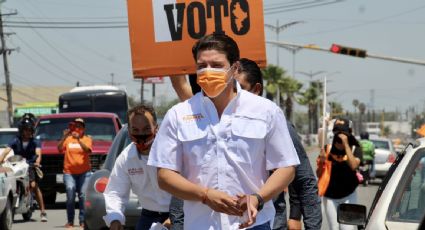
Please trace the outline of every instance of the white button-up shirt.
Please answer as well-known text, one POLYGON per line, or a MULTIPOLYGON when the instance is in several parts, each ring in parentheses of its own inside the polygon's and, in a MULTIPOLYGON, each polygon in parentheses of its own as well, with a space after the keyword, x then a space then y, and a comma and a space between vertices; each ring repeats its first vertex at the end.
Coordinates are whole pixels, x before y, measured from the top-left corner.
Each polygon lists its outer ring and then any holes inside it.
MULTIPOLYGON (((178 104, 168 111, 159 129, 150 153, 148 164, 161 168, 165 168, 180 172, 183 176, 193 183, 225 192, 233 196, 240 194, 250 194, 258 192, 268 178, 268 170, 300 164, 287 128, 286 120, 281 110, 271 101, 238 88, 238 94, 226 107, 220 119, 212 101, 200 92, 187 101, 178 104)), ((236 216, 232 216, 214 211, 206 205, 196 201, 184 201, 184 229, 238 229, 241 219, 236 216)), ((257 216, 256 225, 273 222, 275 211, 272 201, 265 203, 264 207, 257 216)))
POLYGON ((124 208, 129 199, 130 189, 137 195, 139 202, 144 209, 160 212, 168 212, 171 199, 171 195, 159 188, 157 180, 157 168, 147 165, 148 156, 142 155, 139 154, 134 143, 131 143, 126 147, 118 157, 113 168, 104 194, 106 210, 107 215, 103 217, 108 227, 113 220, 117 220, 124 224, 125 224, 124 208))

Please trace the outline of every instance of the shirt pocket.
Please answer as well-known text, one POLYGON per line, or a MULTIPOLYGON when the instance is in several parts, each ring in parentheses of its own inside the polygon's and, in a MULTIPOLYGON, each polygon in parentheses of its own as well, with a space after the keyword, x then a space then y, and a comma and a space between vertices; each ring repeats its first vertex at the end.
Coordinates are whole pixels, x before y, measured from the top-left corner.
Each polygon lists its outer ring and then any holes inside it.
POLYGON ((178 129, 177 136, 178 140, 182 143, 183 151, 183 162, 187 163, 190 165, 202 165, 207 162, 211 159, 211 140, 208 140, 208 133, 206 129, 201 129, 195 124, 181 124, 178 129))
POLYGON ((234 160, 239 162, 252 164, 259 161, 264 155, 265 144, 264 139, 266 135, 267 131, 267 124, 264 120, 256 118, 251 117, 235 116, 232 120, 231 129, 231 133, 230 138, 232 139, 231 150, 228 155, 234 160))

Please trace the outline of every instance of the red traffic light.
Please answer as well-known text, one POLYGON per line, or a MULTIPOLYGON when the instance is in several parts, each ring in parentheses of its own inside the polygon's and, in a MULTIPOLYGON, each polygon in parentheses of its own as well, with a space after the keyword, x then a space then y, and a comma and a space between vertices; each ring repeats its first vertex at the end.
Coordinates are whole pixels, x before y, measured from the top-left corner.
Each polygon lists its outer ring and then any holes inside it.
POLYGON ((334 53, 339 53, 341 51, 341 47, 339 45, 333 44, 332 45, 330 51, 334 53))
POLYGON ((332 44, 331 48, 330 49, 331 52, 340 54, 347 55, 364 58, 367 56, 366 50, 355 48, 343 46, 336 44, 332 44))

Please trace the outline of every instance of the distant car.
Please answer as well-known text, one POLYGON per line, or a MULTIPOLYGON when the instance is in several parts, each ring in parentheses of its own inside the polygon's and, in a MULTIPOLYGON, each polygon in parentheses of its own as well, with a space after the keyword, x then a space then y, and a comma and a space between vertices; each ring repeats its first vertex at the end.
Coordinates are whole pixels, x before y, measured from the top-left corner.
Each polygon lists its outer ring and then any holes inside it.
POLYGON ((421 138, 416 144, 409 144, 405 151, 400 154, 390 169, 387 176, 381 184, 379 189, 371 206, 368 217, 366 214, 366 206, 355 204, 340 204, 338 212, 338 220, 340 223, 361 226, 366 229, 381 230, 393 230, 404 229, 402 230, 418 229, 419 225, 425 214, 425 138, 421 138))
POLYGON ((63 135, 63 130, 67 129, 70 122, 77 118, 84 118, 86 128, 85 133, 93 138, 92 151, 90 154, 90 163, 93 171, 100 169, 105 160, 108 150, 111 145, 114 138, 122 126, 119 117, 113 113, 87 112, 70 112, 68 113, 63 113, 40 116, 36 126, 35 137, 41 141, 42 162, 41 162, 44 175, 43 179, 39 183, 43 193, 45 204, 55 204, 57 192, 64 193, 65 189, 63 182, 63 169, 64 153, 59 152, 57 146, 63 135))
POLYGON ((391 140, 390 140, 386 138, 370 138, 370 142, 371 141, 374 143, 375 147, 375 159, 374 157, 375 165, 375 172, 376 172, 375 176, 378 178, 384 178, 386 175, 390 167, 395 160, 397 156, 395 152, 395 150, 392 144, 391 140))
MULTIPOLYGON (((102 216, 106 215, 105 204, 103 193, 108 182, 110 174, 117 158, 121 152, 131 141, 128 134, 128 127, 125 125, 116 136, 108 152, 107 157, 101 170, 94 172, 87 184, 85 203, 85 229, 95 230, 102 229, 107 229, 102 216)), ((129 202, 126 206, 125 215, 126 219, 126 223, 125 227, 129 229, 134 229, 140 216, 141 208, 136 195, 131 192, 129 202)))

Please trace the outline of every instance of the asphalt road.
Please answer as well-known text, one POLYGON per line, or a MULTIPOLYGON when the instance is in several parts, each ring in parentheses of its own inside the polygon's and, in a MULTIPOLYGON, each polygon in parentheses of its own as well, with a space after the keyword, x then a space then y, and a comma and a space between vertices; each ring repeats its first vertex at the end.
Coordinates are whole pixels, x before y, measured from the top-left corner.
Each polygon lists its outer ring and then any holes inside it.
MULTIPOLYGON (((40 213, 37 209, 33 214, 32 220, 28 222, 23 222, 22 216, 18 215, 15 217, 15 221, 13 225, 13 230, 38 230, 59 229, 63 229, 66 222, 65 195, 66 194, 59 194, 57 197, 57 204, 53 207, 47 207, 48 222, 44 223, 40 222, 40 213)), ((364 187, 360 185, 358 188, 358 198, 360 204, 366 205, 368 211, 378 188, 378 183, 364 187)), ((315 168, 315 160, 319 151, 315 148, 307 148, 308 153, 312 167, 315 168)), ((327 221, 325 215, 321 215, 323 216, 322 230, 327 230, 328 226, 327 221)), ((78 223, 77 217, 78 215, 78 210, 76 210, 76 218, 75 223, 78 223)), ((80 229, 79 226, 75 226, 74 229, 80 229)))

